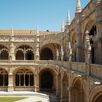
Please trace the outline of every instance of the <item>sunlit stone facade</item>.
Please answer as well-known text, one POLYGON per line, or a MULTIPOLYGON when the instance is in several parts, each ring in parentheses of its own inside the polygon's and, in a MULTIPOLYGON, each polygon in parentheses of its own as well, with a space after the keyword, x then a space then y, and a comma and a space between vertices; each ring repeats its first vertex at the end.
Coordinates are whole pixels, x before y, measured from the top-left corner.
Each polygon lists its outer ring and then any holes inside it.
POLYGON ((84 9, 81 9, 80 2, 80 0, 78 0, 77 5, 75 16, 72 22, 70 22, 69 15, 68 15, 66 24, 64 30, 63 28, 61 32, 50 32, 48 31, 44 32, 36 30, 0 30, 0 91, 6 91, 10 92, 17 91, 27 91, 42 92, 46 92, 54 94, 57 98, 57 102, 102 102, 102 0, 90 0, 90 1, 84 9))

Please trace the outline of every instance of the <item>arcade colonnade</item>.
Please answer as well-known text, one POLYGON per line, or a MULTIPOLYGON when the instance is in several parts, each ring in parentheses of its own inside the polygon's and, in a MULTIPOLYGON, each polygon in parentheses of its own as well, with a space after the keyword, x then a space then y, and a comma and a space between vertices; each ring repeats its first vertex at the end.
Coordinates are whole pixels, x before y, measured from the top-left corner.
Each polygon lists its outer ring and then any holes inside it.
POLYGON ((101 90, 102 86, 98 86, 94 88, 89 90, 90 85, 89 84, 89 80, 88 80, 82 76, 75 73, 67 72, 63 69, 54 67, 38 68, 27 68, 24 67, 20 68, 15 68, 10 71, 9 71, 4 68, 0 68, 0 91, 6 91, 10 92, 15 91, 27 91, 42 92, 46 92, 56 94, 57 97, 60 98, 60 102, 101 102, 102 100, 102 92, 101 90))
POLYGON ((11 61, 20 60, 36 60, 36 56, 38 56, 38 59, 41 60, 63 60, 64 57, 63 52, 62 46, 56 43, 50 43, 43 45, 36 53, 36 48, 35 50, 34 46, 26 45, 28 44, 20 45, 18 46, 13 43, 13 46, 11 50, 11 48, 6 46, 7 45, 0 44, 0 60, 13 60, 11 61))

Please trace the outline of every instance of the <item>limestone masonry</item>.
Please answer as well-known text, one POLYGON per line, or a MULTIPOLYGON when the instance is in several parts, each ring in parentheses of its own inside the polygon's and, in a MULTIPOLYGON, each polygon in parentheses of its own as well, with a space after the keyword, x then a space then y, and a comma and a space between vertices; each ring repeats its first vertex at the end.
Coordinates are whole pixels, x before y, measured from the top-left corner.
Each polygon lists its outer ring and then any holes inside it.
POLYGON ((45 92, 54 94, 58 100, 55 102, 102 102, 102 0, 90 0, 86 7, 82 9, 81 6, 80 0, 77 0, 77 4, 76 9, 75 16, 72 22, 70 22, 70 14, 67 15, 66 25, 61 27, 61 32, 53 32, 47 31, 43 32, 36 29, 37 30, 0 30, 0 91, 6 91, 10 92, 17 91, 24 91, 45 92))

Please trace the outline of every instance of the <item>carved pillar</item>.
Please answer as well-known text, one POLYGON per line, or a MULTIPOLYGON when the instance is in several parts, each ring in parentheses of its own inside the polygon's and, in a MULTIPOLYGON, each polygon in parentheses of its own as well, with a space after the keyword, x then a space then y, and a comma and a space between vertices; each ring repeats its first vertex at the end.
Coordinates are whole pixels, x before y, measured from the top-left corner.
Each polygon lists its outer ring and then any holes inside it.
POLYGON ((71 102, 71 86, 72 88, 71 83, 71 76, 72 72, 71 74, 72 68, 72 49, 71 42, 69 42, 69 47, 68 45, 69 49, 69 67, 70 71, 68 79, 68 85, 69 83, 68 90, 68 98, 69 98, 68 102, 71 102))
POLYGON ((25 48, 23 54, 24 52, 24 60, 26 60, 26 51, 25 48))
POLYGON ((88 31, 84 32, 86 33, 85 40, 85 45, 86 53, 85 60, 87 72, 88 77, 91 73, 91 66, 90 68, 91 60, 91 46, 90 42, 89 33, 88 31))
POLYGON ((14 91, 14 87, 13 80, 13 73, 9 73, 8 78, 8 91, 14 91))
POLYGON ((56 60, 59 60, 59 52, 57 48, 56 51, 56 60))
POLYGON ((71 83, 71 71, 69 74, 69 80, 68 78, 69 81, 68 93, 69 92, 68 94, 69 102, 71 102, 71 86, 72 88, 71 83))
POLYGON ((86 55, 86 61, 84 61, 88 64, 92 63, 91 62, 91 46, 90 42, 89 33, 88 31, 84 32, 86 33, 85 40, 86 40, 85 43, 86 55))
POLYGON ((57 94, 60 99, 61 95, 61 73, 59 71, 57 82, 58 80, 58 89, 57 94))
POLYGON ((10 52, 9 57, 10 61, 14 61, 15 59, 15 53, 13 52, 15 52, 14 39, 14 34, 13 27, 11 31, 10 42, 10 52))
POLYGON ((64 72, 62 72, 61 75, 61 97, 60 102, 63 102, 63 87, 64 89, 63 84, 63 80, 64 72))
POLYGON ((39 49, 40 51, 40 43, 39 39, 40 35, 39 37, 39 31, 37 31, 36 40, 36 49, 35 56, 35 60, 39 60, 40 58, 39 49))
POLYGON ((34 82, 35 92, 39 92, 39 76, 38 69, 35 70, 34 78, 34 82))
POLYGON ((63 47, 62 45, 61 47, 61 61, 63 61, 64 54, 63 47))
POLYGON ((72 51, 71 44, 70 41, 68 46, 69 48, 69 62, 73 61, 72 60, 72 51))
POLYGON ((58 97, 58 84, 59 86, 58 81, 58 73, 56 76, 56 94, 58 97))
POLYGON ((10 60, 14 61, 15 59, 15 55, 14 50, 15 52, 15 47, 13 42, 11 42, 10 47, 10 60))

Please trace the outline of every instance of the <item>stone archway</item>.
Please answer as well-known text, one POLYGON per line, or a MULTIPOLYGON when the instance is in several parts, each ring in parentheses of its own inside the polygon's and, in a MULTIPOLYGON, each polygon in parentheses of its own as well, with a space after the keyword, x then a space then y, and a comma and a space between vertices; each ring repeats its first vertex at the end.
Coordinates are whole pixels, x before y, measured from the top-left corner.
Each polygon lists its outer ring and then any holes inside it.
POLYGON ((73 84, 71 90, 71 102, 85 102, 85 100, 84 97, 85 99, 84 95, 84 91, 82 83, 80 79, 76 79, 73 84))
POLYGON ((49 48, 46 48, 42 49, 42 50, 40 54, 40 59, 43 60, 53 60, 54 58, 52 50, 49 48))
POLYGON ((8 72, 4 69, 0 68, 0 91, 6 91, 8 87, 8 72))
POLYGON ((18 50, 16 53, 16 60, 24 60, 24 54, 22 50, 18 50))
MULTIPOLYGON (((92 64, 98 63, 97 62, 97 58, 98 60, 97 56, 98 52, 97 54, 98 49, 97 48, 98 46, 95 40, 96 40, 97 31, 97 27, 95 22, 92 20, 91 20, 88 22, 87 23, 85 26, 85 34, 83 36, 83 40, 85 47, 86 45, 85 46, 86 40, 86 36, 89 36, 90 44, 91 48, 90 55, 90 60, 92 64)), ((85 52, 86 54, 85 56, 87 57, 87 53, 86 53, 87 49, 86 47, 84 54, 85 52)))
POLYGON ((44 45, 43 45, 40 50, 40 60, 60 60, 61 58, 61 46, 59 44, 53 43, 49 43, 44 45))
POLYGON ((48 69, 44 69, 40 72, 39 76, 41 77, 39 77, 40 85, 40 91, 45 91, 50 92, 54 91, 54 75, 52 70, 48 69))
POLYGON ((9 58, 9 50, 6 46, 2 45, 0 45, 0 60, 8 60, 9 58))
POLYGON ((22 45, 17 48, 16 49, 15 53, 16 55, 16 60, 34 60, 34 55, 33 48, 27 45, 22 45))
POLYGON ((15 90, 16 90, 19 91, 17 90, 22 91, 33 91, 34 89, 34 75, 32 71, 28 69, 24 68, 20 68, 22 69, 18 69, 15 73, 15 81, 14 79, 15 83, 15 90))
POLYGON ((34 60, 34 56, 33 51, 29 50, 27 50, 26 53, 26 60, 34 60))
MULTIPOLYGON (((90 102, 102 102, 102 91, 100 92, 97 93, 97 91, 95 95, 91 95, 94 96, 90 98, 90 102)), ((98 92, 98 90, 100 89, 96 88, 98 92)))
POLYGON ((102 102, 102 94, 96 98, 93 102, 102 102))

